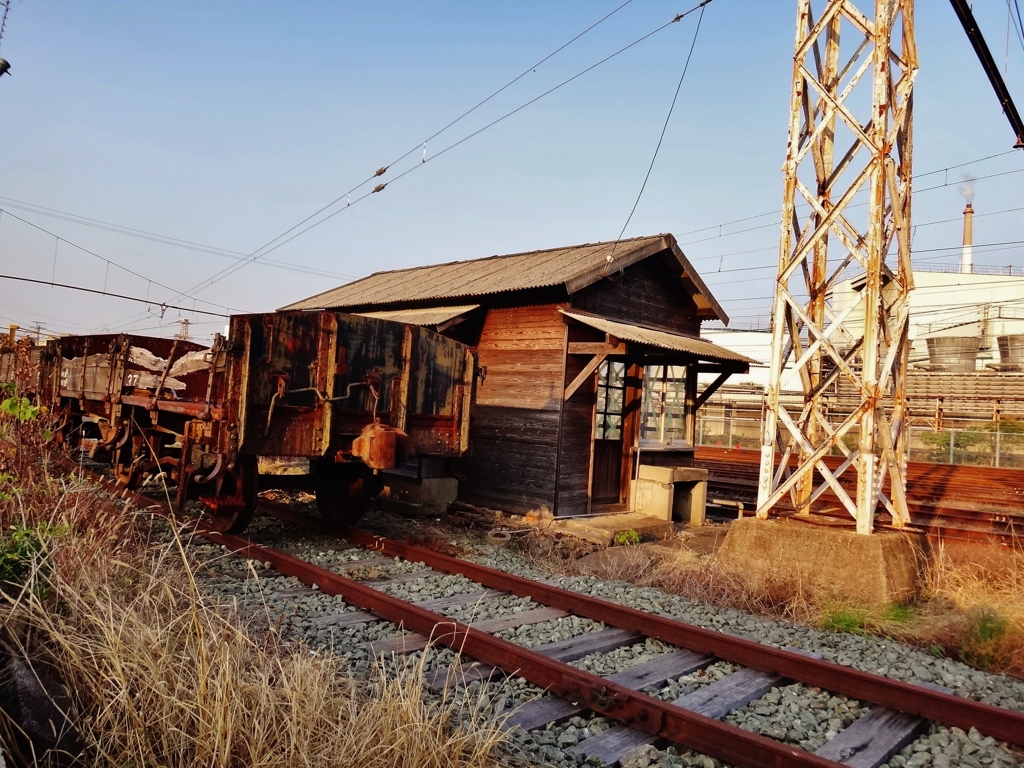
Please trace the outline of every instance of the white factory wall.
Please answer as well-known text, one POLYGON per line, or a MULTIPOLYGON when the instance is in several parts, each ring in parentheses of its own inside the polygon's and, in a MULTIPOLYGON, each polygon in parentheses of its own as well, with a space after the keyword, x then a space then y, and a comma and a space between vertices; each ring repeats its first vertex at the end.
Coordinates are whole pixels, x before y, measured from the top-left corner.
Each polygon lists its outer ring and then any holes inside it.
MULTIPOLYGON (((928 362, 927 337, 983 337, 977 365, 982 370, 989 364, 999 363, 998 336, 1024 334, 1024 277, 1013 275, 920 271, 914 270, 915 287, 910 296, 910 314, 911 364, 928 362)), ((837 315, 859 296, 856 279, 836 284, 830 298, 833 310, 837 315)), ((863 322, 863 309, 859 307, 852 311, 844 325, 856 327, 863 322)))

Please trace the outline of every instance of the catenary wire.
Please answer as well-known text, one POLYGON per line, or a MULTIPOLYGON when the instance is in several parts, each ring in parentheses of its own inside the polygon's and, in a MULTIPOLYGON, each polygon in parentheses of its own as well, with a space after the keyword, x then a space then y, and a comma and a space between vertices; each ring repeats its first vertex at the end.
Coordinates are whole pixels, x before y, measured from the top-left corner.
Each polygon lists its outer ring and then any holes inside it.
POLYGON ((429 163, 438 159, 452 150, 517 113, 630 49, 706 5, 711 0, 705 0, 701 4, 677 15, 672 19, 586 68, 480 128, 426 159, 421 163, 413 166, 385 183, 379 185, 373 190, 353 199, 351 203, 327 215, 283 240, 237 264, 225 269, 191 289, 191 291, 203 290, 320 225, 346 210, 429 163))
POLYGON ((676 88, 653 154, 643 181, 629 214, 619 233, 609 259, 613 258, 614 252, 625 231, 633 217, 648 183, 663 142, 669 124, 676 105, 681 88, 686 76, 699 33, 706 5, 712 0, 704 0, 700 6, 700 12, 689 50, 686 57, 683 69, 676 88))
MULTIPOLYGON (((251 258, 322 213, 346 199, 368 183, 382 175, 388 168, 404 159, 463 120, 482 106, 588 33, 633 1, 627 0, 607 14, 533 65, 499 88, 428 137, 394 160, 388 163, 350 189, 248 255, 251 258)), ((354 201, 364 199, 365 195, 354 201)))
POLYGON ((172 309, 183 311, 189 313, 209 315, 226 318, 231 316, 227 314, 180 306, 132 296, 67 284, 12 275, 0 274, 0 279, 4 279, 72 290, 141 303, 161 308, 161 310, 172 309))
MULTIPOLYGON (((60 236, 15 214, 4 208, 0 208, 0 213, 4 213, 8 216, 24 223, 54 238, 58 242, 63 242, 104 262, 108 265, 117 268, 151 284, 173 292, 176 290, 160 282, 128 268, 60 236)), ((178 293, 177 297, 186 297, 213 306, 219 307, 223 309, 241 311, 236 308, 197 298, 186 293, 178 293)), ((96 291, 102 293, 104 291, 96 291)))
MULTIPOLYGON (((184 249, 238 260, 242 258, 246 258, 249 254, 171 237, 98 220, 10 198, 0 197, 0 203, 7 207, 19 210, 111 232, 184 249)), ((269 259, 262 262, 287 270, 312 274, 319 276, 347 279, 354 279, 355 276, 269 259)))

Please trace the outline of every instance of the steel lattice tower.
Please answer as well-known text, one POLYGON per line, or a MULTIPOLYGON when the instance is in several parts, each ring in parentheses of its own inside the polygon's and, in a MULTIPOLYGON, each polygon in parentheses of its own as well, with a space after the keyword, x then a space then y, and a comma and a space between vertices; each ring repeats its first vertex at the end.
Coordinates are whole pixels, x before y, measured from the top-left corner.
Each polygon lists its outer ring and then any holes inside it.
POLYGON ((852 0, 798 0, 798 7, 788 148, 784 171, 784 197, 772 326, 771 376, 766 390, 757 515, 763 518, 787 496, 800 514, 807 514, 820 495, 830 488, 857 522, 858 533, 870 534, 879 504, 890 513, 897 527, 909 522, 904 487, 904 454, 907 419, 905 384, 908 350, 908 296, 913 287, 910 254, 912 120, 913 86, 918 64, 913 28, 914 0, 875 0, 873 13, 863 13, 852 0), (838 379, 860 402, 850 415, 834 424, 830 421, 825 398, 838 379), (833 307, 832 290, 848 279, 858 288, 856 298, 840 308, 833 307), (795 404, 779 396, 790 381, 799 383, 803 402, 795 404), (857 473, 856 498, 851 498, 838 479, 850 471, 857 473), (830 453, 840 453, 844 460, 834 472, 822 460, 830 453))

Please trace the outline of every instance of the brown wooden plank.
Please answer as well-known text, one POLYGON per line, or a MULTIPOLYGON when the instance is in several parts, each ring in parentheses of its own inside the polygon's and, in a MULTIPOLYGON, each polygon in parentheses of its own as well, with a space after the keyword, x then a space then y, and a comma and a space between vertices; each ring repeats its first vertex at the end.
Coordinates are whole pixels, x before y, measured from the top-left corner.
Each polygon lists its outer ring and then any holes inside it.
MULTIPOLYGON (((518 626, 534 624, 565 617, 569 613, 548 606, 530 610, 473 623, 469 625, 484 632, 494 633, 518 626)), ((371 642, 367 646, 373 656, 389 653, 399 654, 410 653, 427 647, 429 640, 424 636, 416 634, 394 636, 371 642)))
POLYGON ((510 729, 518 728, 527 731, 542 727, 550 723, 562 721, 586 709, 586 707, 556 697, 546 696, 526 703, 514 711, 505 722, 505 726, 510 729))
MULTIPOLYGON (((609 676, 608 679, 635 690, 662 683, 713 663, 712 657, 686 650, 680 650, 673 653, 660 656, 609 676)), ((509 728, 518 727, 528 731, 556 721, 563 720, 587 709, 584 705, 550 697, 544 697, 527 703, 518 708, 506 722, 509 728)))
MULTIPOLYGON (((782 681, 781 677, 751 669, 743 669, 722 679, 675 700, 672 704, 718 719, 735 709, 739 708, 764 695, 782 681)), ((584 741, 571 751, 581 752, 590 757, 595 756, 609 765, 613 765, 640 747, 658 742, 658 738, 624 726, 617 726, 584 741)))
MULTIPOLYGON (((424 601, 420 601, 415 604, 428 609, 440 612, 446 609, 495 599, 506 594, 497 590, 483 590, 424 601)), ((336 626, 341 627, 382 620, 377 615, 367 611, 357 611, 328 614, 313 618, 313 624, 318 627, 336 626)))
POLYGON ((679 650, 672 653, 659 656, 646 662, 608 676, 608 679, 635 690, 639 690, 653 685, 657 685, 708 666, 714 661, 713 657, 688 650, 679 650))
POLYGON ((922 718, 881 707, 871 710, 816 751, 816 755, 856 768, 876 768, 913 741, 928 722, 922 718))
POLYGON ((433 689, 440 690, 456 686, 463 687, 476 680, 485 680, 494 676, 498 677, 504 674, 501 670, 492 666, 473 662, 475 663, 455 664, 440 668, 428 677, 428 682, 433 689))
POLYGON ((424 570, 375 579, 363 580, 359 580, 361 583, 374 588, 395 584, 402 584, 411 582, 426 578, 432 578, 445 576, 447 574, 432 570, 424 570))
MULTIPOLYGON (((818 749, 816 755, 856 768, 877 768, 909 744, 926 728, 928 721, 923 718, 883 707, 875 707, 818 749)), ((917 684, 947 693, 953 693, 952 689, 935 684, 913 681, 917 684)))
POLYGON ((490 601, 509 594, 498 590, 487 589, 466 593, 456 594, 451 596, 431 599, 426 601, 416 601, 415 604, 433 611, 442 613, 447 609, 490 601))
POLYGON ((706 716, 719 719, 733 710, 744 706, 766 694, 775 686, 784 681, 781 676, 752 669, 743 669, 680 698, 673 703, 678 706, 695 711, 706 716))
POLYGON ((311 621, 317 628, 334 627, 340 628, 379 621, 382 619, 371 611, 350 611, 338 613, 326 614, 315 618, 311 621))
POLYGON ((595 653, 606 653, 621 647, 643 641, 644 637, 641 633, 630 630, 615 628, 596 631, 536 647, 533 650, 546 656, 565 662, 576 660, 595 653))

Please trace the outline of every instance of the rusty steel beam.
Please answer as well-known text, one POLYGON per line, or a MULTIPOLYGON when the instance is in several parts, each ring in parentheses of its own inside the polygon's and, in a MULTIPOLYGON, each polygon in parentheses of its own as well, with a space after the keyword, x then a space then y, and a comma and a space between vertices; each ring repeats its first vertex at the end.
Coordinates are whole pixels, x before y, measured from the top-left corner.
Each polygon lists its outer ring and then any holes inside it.
POLYGON ((644 612, 594 597, 580 594, 466 561, 439 554, 428 549, 391 540, 358 530, 344 531, 345 540, 387 555, 422 562, 438 571, 462 575, 487 587, 504 591, 617 627, 636 630, 646 635, 683 648, 709 654, 740 665, 778 674, 791 679, 860 700, 969 730, 973 726, 984 734, 1024 747, 1024 714, 902 682, 733 636, 708 630, 673 619, 644 612))
POLYGON ((905 388, 908 353, 909 294, 913 287, 910 254, 912 122, 913 88, 918 68, 914 29, 914 0, 798 0, 788 146, 784 169, 784 195, 772 326, 772 344, 762 437, 757 516, 763 519, 788 496, 790 505, 805 516, 823 491, 831 489, 864 535, 873 532, 875 512, 884 507, 898 528, 909 523, 904 480, 904 455, 908 417, 905 388), (851 415, 834 423, 825 410, 824 385, 833 377, 842 377, 856 388, 857 403, 851 415), (857 474, 856 493, 850 496, 822 460, 836 449, 849 460, 843 470, 857 474), (793 379, 804 393, 799 407, 787 406, 781 393, 793 379), (775 471, 776 451, 800 459, 790 472, 775 471), (845 283, 846 308, 835 305, 834 288, 845 283), (890 478, 891 498, 881 495, 884 478, 890 478), (866 216, 858 209, 861 194, 868 195, 866 216), (863 285, 855 291, 852 280, 862 275, 863 285), (856 5, 874 6, 864 13, 856 5), (815 469, 823 481, 816 485, 815 469))

